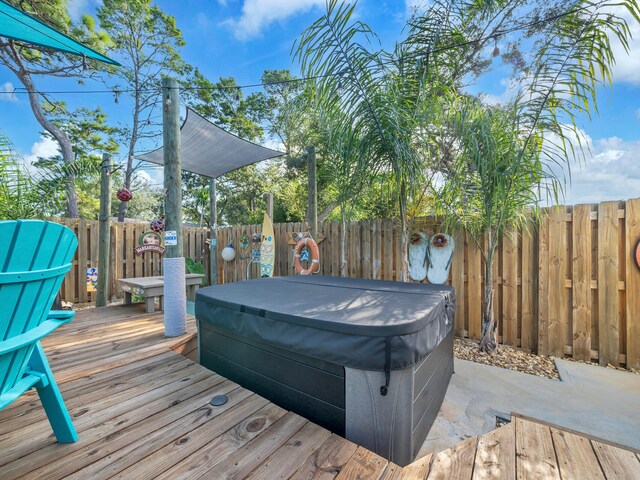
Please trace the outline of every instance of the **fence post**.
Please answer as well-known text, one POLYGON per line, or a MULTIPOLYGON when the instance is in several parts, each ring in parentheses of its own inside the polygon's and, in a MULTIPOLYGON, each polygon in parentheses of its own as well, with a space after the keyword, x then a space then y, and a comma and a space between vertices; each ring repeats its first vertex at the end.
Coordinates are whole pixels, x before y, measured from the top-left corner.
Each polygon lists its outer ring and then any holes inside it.
POLYGON ((111 243, 109 222, 111 210, 111 170, 112 164, 110 154, 104 152, 101 168, 100 210, 99 217, 98 264, 98 278, 96 300, 96 307, 101 307, 106 305, 109 288, 109 263, 110 243, 111 243))

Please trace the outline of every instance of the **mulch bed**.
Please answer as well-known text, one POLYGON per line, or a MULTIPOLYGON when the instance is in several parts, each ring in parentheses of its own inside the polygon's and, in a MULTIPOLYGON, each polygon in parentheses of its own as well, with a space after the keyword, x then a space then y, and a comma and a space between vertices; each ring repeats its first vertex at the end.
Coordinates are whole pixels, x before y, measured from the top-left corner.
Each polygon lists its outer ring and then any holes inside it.
POLYGON ((552 379, 559 379, 559 375, 556 368, 553 358, 547 356, 528 353, 519 349, 507 346, 499 345, 497 352, 491 355, 481 352, 478 348, 478 341, 456 338, 454 342, 454 354, 455 358, 472 361, 478 363, 494 366, 552 379))

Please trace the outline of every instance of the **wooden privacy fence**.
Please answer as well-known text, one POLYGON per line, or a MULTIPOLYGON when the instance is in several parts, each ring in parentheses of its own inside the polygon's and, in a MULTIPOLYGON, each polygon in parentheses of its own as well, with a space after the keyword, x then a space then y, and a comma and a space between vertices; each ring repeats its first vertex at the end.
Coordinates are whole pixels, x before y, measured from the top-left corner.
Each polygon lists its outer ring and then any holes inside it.
MULTIPOLYGON (((640 368, 640 269, 636 266, 634 251, 640 238, 640 198, 628 201, 557 207, 546 210, 539 225, 531 221, 525 229, 506 233, 497 251, 493 273, 495 287, 494 310, 499 322, 499 335, 502 343, 545 354, 561 357, 566 355, 581 360, 640 368)), ((348 222, 346 248, 348 277, 398 280, 401 269, 401 231, 399 222, 394 220, 348 222)), ((457 309, 454 326, 456 335, 478 339, 481 331, 481 308, 484 285, 481 254, 474 242, 463 232, 455 232, 456 248, 451 267, 450 282, 456 289, 457 309)), ((121 297, 115 278, 161 274, 161 257, 157 254, 134 255, 133 250, 141 233, 149 229, 146 223, 111 224, 110 299, 121 297)), ((218 231, 219 280, 226 283, 259 277, 259 264, 251 262, 251 243, 246 250, 239 245, 244 232, 251 241, 251 234, 261 232, 261 225, 220 227, 218 231), (220 251, 230 243, 236 248, 236 259, 231 262, 222 262, 220 251)), ((86 220, 63 221, 78 234, 79 246, 73 269, 66 277, 63 288, 63 299, 74 302, 93 302, 93 294, 86 293, 85 276, 87 267, 96 266, 98 222, 86 220)), ((340 276, 342 223, 325 221, 318 230, 326 237, 320 244, 320 274, 340 276)), ((292 248, 286 241, 287 232, 303 231, 303 223, 274 224, 276 247, 275 275, 294 274, 292 248)), ((184 227, 184 255, 205 263, 208 273, 208 229, 184 227)), ((434 219, 420 219, 414 227, 434 233, 440 230, 434 219)))
MULTIPOLYGON (((148 222, 111 222, 111 241, 109 269, 110 284, 107 297, 113 301, 124 296, 116 279, 121 278, 162 275, 162 256, 157 253, 147 252, 137 256, 133 250, 140 242, 141 235, 151 229, 148 222)), ((62 286, 61 293, 63 300, 75 303, 95 302, 95 293, 87 292, 86 275, 87 268, 98 267, 98 242, 99 220, 61 219, 56 220, 72 229, 78 238, 78 248, 74 257, 72 269, 66 276, 62 286)), ((205 242, 209 237, 208 228, 183 227, 184 255, 204 263, 207 273, 209 262, 209 250, 205 242)))
MULTIPOLYGON (((493 271, 495 289, 494 310, 499 322, 499 335, 502 343, 557 357, 571 356, 575 359, 640 369, 640 270, 635 263, 634 251, 640 238, 640 198, 630 201, 555 207, 545 211, 538 226, 532 220, 525 228, 505 234, 498 248, 493 271)), ((347 229, 346 253, 349 277, 398 280, 401 269, 401 231, 399 222, 392 220, 348 222, 347 229)), ((456 289, 457 309, 454 326, 456 335, 478 339, 481 331, 481 308, 484 285, 481 253, 472 240, 462 231, 453 234, 456 244, 449 281, 456 289)), ((319 229, 326 238, 320 245, 320 274, 340 276, 342 224, 338 222, 325 222, 319 229)), ((276 275, 294 274, 292 247, 286 243, 286 232, 302 231, 302 223, 274 224, 276 240, 276 275)), ((238 255, 235 261, 220 264, 219 277, 227 283, 247 278, 247 258, 238 255)), ((219 248, 232 242, 237 249, 242 235, 260 231, 259 225, 220 228, 219 248)), ((434 233, 440 229, 434 219, 421 219, 415 227, 434 233)), ((258 275, 257 266, 249 268, 251 279, 258 275)))

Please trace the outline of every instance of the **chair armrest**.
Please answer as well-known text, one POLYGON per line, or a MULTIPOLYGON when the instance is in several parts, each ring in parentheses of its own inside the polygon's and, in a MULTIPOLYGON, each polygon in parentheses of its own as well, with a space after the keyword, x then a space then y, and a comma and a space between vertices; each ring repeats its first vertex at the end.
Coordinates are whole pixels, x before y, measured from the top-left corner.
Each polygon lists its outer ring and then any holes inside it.
POLYGON ((51 333, 60 326, 70 321, 73 317, 73 311, 71 316, 67 315, 69 318, 60 320, 55 318, 49 318, 40 325, 24 333, 6 340, 0 341, 0 356, 30 345, 38 341, 51 333))
POLYGON ((67 323, 73 319, 75 315, 75 311, 69 310, 51 310, 47 316, 47 320, 57 320, 63 323, 67 323))

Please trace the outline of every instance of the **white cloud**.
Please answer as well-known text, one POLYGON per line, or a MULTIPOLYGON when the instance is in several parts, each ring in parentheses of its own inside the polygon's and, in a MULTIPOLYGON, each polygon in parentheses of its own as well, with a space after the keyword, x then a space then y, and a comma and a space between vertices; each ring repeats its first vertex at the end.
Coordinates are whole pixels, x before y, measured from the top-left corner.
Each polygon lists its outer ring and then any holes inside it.
POLYGON ((503 87, 503 91, 499 94, 496 95, 487 93, 482 93, 481 98, 484 103, 491 105, 506 105, 510 101, 514 99, 521 87, 522 83, 512 77, 505 77, 498 82, 503 87))
POLYGON ((242 9, 242 13, 240 17, 227 19, 224 24, 231 28, 235 36, 240 40, 247 40, 260 35, 264 28, 276 21, 281 21, 298 14, 305 13, 315 8, 325 6, 325 0, 245 0, 242 9))
POLYGON ((17 96, 13 94, 15 87, 11 82, 6 82, 0 86, 0 101, 18 102, 17 96))
POLYGON ((621 43, 617 38, 611 37, 610 40, 616 63, 612 69, 612 78, 613 82, 621 82, 633 85, 640 85, 640 24, 622 7, 615 7, 614 11, 622 17, 628 22, 629 27, 632 38, 629 42, 629 52, 627 53, 621 43))
POLYGON ((273 138, 270 138, 265 141, 262 144, 264 147, 279 151, 285 151, 285 147, 283 143, 282 142, 278 140, 273 138))
POLYGON ((196 16, 196 27, 200 30, 207 30, 212 26, 212 22, 208 15, 207 14, 203 12, 199 12, 196 16))
POLYGON ((627 141, 614 136, 593 141, 591 147, 591 155, 587 154, 587 160, 581 165, 572 165, 571 182, 567 189, 565 202, 569 204, 582 203, 595 203, 607 200, 626 199, 640 197, 640 140, 627 141))
POLYGON ((40 158, 49 158, 59 154, 59 147, 57 142, 49 137, 45 137, 41 135, 39 140, 32 145, 30 154, 25 156, 24 159, 28 166, 30 166, 40 158))

